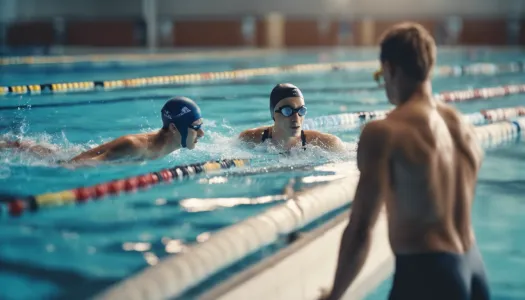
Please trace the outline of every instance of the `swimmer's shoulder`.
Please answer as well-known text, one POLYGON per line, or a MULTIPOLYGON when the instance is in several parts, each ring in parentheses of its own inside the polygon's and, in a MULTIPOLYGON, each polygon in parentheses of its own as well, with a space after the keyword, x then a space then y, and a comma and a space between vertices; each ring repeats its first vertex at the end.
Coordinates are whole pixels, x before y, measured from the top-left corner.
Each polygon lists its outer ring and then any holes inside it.
POLYGON ((135 155, 142 152, 142 148, 143 149, 147 147, 147 140, 140 135, 126 135, 117 138, 107 143, 103 144, 88 151, 83 155, 82 154, 75 158, 76 159, 93 158, 98 157, 104 160, 108 159, 112 160, 116 157, 131 155, 135 155))
POLYGON ((112 148, 117 147, 115 148, 127 149, 140 148, 146 145, 148 141, 147 136, 145 136, 140 134, 136 134, 138 135, 128 135, 122 136, 116 139, 109 144, 112 148))
POLYGON ((262 136, 265 130, 269 128, 269 126, 263 126, 259 127, 245 130, 244 131, 240 133, 238 138, 243 142, 254 143, 258 143, 262 141, 262 136))
POLYGON ((340 140, 337 136, 330 134, 314 130, 303 130, 306 140, 307 143, 318 143, 316 142, 334 143, 340 141, 340 140))
POLYGON ((309 144, 320 147, 327 150, 336 151, 343 151, 347 148, 340 138, 334 135, 313 130, 304 130, 304 134, 306 139, 306 144, 309 144))

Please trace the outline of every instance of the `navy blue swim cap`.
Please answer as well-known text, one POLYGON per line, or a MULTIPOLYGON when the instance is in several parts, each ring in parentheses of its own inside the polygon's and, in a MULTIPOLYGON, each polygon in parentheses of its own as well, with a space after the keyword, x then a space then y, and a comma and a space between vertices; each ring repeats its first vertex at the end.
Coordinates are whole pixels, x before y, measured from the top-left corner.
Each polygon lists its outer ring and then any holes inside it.
POLYGON ((167 101, 163 107, 161 111, 162 118, 163 124, 163 128, 168 128, 170 123, 174 124, 181 135, 181 143, 182 147, 186 147, 186 140, 188 133, 189 126, 195 121, 201 118, 201 113, 200 109, 195 102, 188 98, 184 97, 176 97, 167 101))
POLYGON ((273 120, 274 118, 274 111, 275 107, 278 103, 280 101, 286 98, 293 97, 299 97, 304 99, 303 95, 299 88, 292 84, 286 83, 282 84, 279 84, 274 87, 271 93, 270 98, 270 112, 273 120))

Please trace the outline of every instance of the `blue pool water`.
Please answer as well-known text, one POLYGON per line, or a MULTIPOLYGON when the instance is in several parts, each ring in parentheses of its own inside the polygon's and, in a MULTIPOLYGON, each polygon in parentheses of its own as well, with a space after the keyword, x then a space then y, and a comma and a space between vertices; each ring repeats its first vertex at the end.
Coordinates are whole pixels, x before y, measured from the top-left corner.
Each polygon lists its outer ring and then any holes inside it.
MULTIPOLYGON (((369 72, 353 72, 268 75, 233 82, 202 83, 180 87, 163 87, 80 94, 3 97, 0 104, 0 133, 4 137, 19 136, 58 146, 60 153, 46 159, 0 151, 0 193, 19 194, 37 194, 73 188, 158 170, 175 165, 206 161, 211 159, 240 157, 253 158, 253 164, 248 171, 307 163, 312 164, 353 159, 353 152, 341 157, 333 157, 318 149, 300 156, 284 157, 268 154, 260 149, 249 151, 236 144, 235 137, 241 130, 269 123, 268 96, 272 87, 278 82, 291 82, 303 89, 310 117, 353 111, 367 111, 390 108, 383 91, 355 92, 352 87, 374 87, 369 72), (70 157, 82 150, 125 134, 154 130, 160 127, 159 109, 168 98, 176 95, 185 95, 196 100, 203 110, 206 135, 194 151, 182 150, 159 160, 133 165, 106 166, 72 170, 55 167, 53 161, 70 157)), ((54 208, 16 219, 0 217, 0 273, 0 299, 52 298, 59 299, 82 299, 170 254, 177 254, 190 244, 205 240, 208 234, 260 212, 277 203, 247 204, 244 198, 280 194, 291 178, 296 180, 296 190, 322 183, 347 170, 336 169, 323 171, 300 170, 253 174, 235 170, 200 177, 196 179, 156 186, 136 193, 117 196, 79 206, 54 208), (236 205, 212 205, 218 198, 230 198, 236 205)), ((491 282, 497 299, 518 299, 511 297, 525 296, 525 288, 518 273, 525 268, 524 238, 525 226, 522 216, 525 211, 524 192, 525 172, 523 144, 517 144, 488 152, 480 178, 475 208, 473 212, 480 248, 486 258, 491 282)), ((57 66, 22 67, 6 67, 0 76, 0 86, 69 81, 120 79, 137 77, 200 72, 286 64, 376 59, 377 53, 370 51, 338 51, 281 53, 270 56, 195 62, 175 62, 171 64, 104 68, 88 65, 59 70, 57 66)), ((496 76, 455 77, 435 77, 434 92, 521 83, 524 74, 500 74, 496 76)), ((523 52, 472 50, 448 50, 440 53, 439 64, 465 64, 475 62, 503 62, 524 59, 523 52)), ((476 112, 482 109, 515 106, 525 103, 520 95, 458 104, 457 108, 466 113, 476 112)), ((337 135, 352 149, 359 132, 330 128, 323 130, 337 135)), ((368 299, 384 299, 388 289, 387 281, 368 299)))

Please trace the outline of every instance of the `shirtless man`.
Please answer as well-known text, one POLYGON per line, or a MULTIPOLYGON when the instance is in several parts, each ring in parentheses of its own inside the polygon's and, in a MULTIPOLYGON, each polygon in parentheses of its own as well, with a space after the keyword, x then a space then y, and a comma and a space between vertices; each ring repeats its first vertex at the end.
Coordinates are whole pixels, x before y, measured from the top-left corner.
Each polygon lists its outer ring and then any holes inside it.
POLYGON ((289 152, 292 148, 301 147, 306 151, 307 145, 314 145, 330 151, 339 152, 345 151, 345 147, 341 140, 336 136, 312 130, 302 130, 302 126, 307 110, 302 92, 296 86, 287 83, 276 85, 271 93, 269 106, 271 116, 274 121, 273 126, 265 126, 246 130, 240 133, 239 139, 251 145, 263 143, 268 140, 280 149, 289 152))
POLYGON ((412 23, 403 23, 390 28, 382 37, 380 58, 388 100, 397 107, 384 119, 368 123, 362 131, 358 147, 357 159, 360 177, 352 207, 349 223, 342 236, 337 269, 332 290, 321 299, 340 299, 359 273, 368 255, 371 238, 371 233, 383 204, 386 204, 390 244, 395 256, 395 273, 389 299, 418 300, 489 299, 489 291, 482 258, 476 244, 470 216, 478 173, 483 157, 483 153, 475 138, 474 128, 463 122, 461 116, 455 109, 433 99, 429 75, 436 58, 436 48, 434 40, 422 26, 412 23))
MULTIPOLYGON (((67 165, 86 164, 91 164, 99 162, 124 160, 129 161, 137 161, 157 159, 181 148, 194 149, 197 142, 204 134, 201 128, 202 122, 200 108, 191 100, 185 97, 176 97, 167 101, 161 110, 161 114, 163 126, 160 130, 148 133, 126 135, 82 153, 66 162, 60 162, 67 165)), ((0 146, 0 148, 12 148, 33 153, 40 156, 53 155, 55 150, 40 145, 36 145, 29 142, 9 141, 4 141, 0 146)))

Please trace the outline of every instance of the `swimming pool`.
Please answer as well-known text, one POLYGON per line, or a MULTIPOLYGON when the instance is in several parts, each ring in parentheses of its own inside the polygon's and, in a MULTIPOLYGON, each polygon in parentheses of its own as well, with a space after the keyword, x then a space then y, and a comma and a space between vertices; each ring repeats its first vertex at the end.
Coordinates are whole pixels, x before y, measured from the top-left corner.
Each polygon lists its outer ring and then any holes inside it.
MULTIPOLYGON (((210 233, 254 215, 281 201, 280 197, 261 203, 247 199, 270 195, 279 195, 292 178, 298 190, 323 183, 352 170, 333 168, 325 171, 289 169, 273 172, 260 172, 266 167, 312 164, 320 164, 329 160, 341 161, 353 158, 353 153, 336 159, 321 151, 313 151, 303 156, 283 157, 244 149, 234 144, 234 136, 244 129, 269 123, 268 96, 272 87, 278 82, 292 82, 302 88, 309 108, 309 118, 344 112, 389 109, 383 90, 354 92, 351 87, 373 87, 370 72, 350 71, 266 76, 237 81, 224 81, 172 87, 147 88, 106 92, 4 97, 0 106, 0 125, 5 136, 18 135, 59 145, 63 153, 45 160, 6 152, 1 153, 0 192, 14 194, 37 194, 93 184, 179 165, 223 158, 253 157, 248 173, 234 170, 165 185, 158 185, 146 190, 76 206, 61 207, 23 216, 19 219, 1 218, 0 283, 8 288, 0 290, 0 298, 21 299, 31 296, 66 299, 87 297, 170 254, 180 253, 190 244, 206 240, 210 233), (105 166, 94 169, 65 170, 53 166, 53 160, 72 156, 80 150, 124 134, 155 129, 160 126, 159 111, 165 100, 174 95, 186 95, 196 100, 204 112, 206 135, 195 151, 181 151, 162 159, 137 165, 105 166)), ((525 294, 516 274, 524 265, 525 256, 519 243, 523 240, 525 223, 518 219, 524 210, 519 195, 523 195, 524 168, 519 168, 523 163, 523 147, 514 145, 488 152, 480 178, 475 209, 473 213, 481 251, 485 254, 495 295, 502 299, 525 294)), ((0 86, 86 80, 102 80, 235 69, 240 61, 245 68, 284 64, 376 59, 377 54, 372 51, 332 51, 291 53, 223 61, 178 62, 171 66, 130 66, 122 69, 88 66, 81 70, 66 70, 59 72, 55 69, 20 67, 10 75, 5 71, 0 79, 0 86)), ((434 92, 523 83, 523 73, 511 73, 494 76, 438 77, 434 80, 434 92)), ((469 49, 440 52, 439 64, 457 65, 478 62, 505 62, 525 59, 523 53, 518 51, 506 52, 469 49)), ((465 114, 483 109, 523 105, 522 95, 456 104, 465 114)), ((347 143, 353 144, 358 136, 358 131, 329 128, 328 132, 336 134, 347 143)), ((384 299, 387 281, 368 299, 384 299)))

